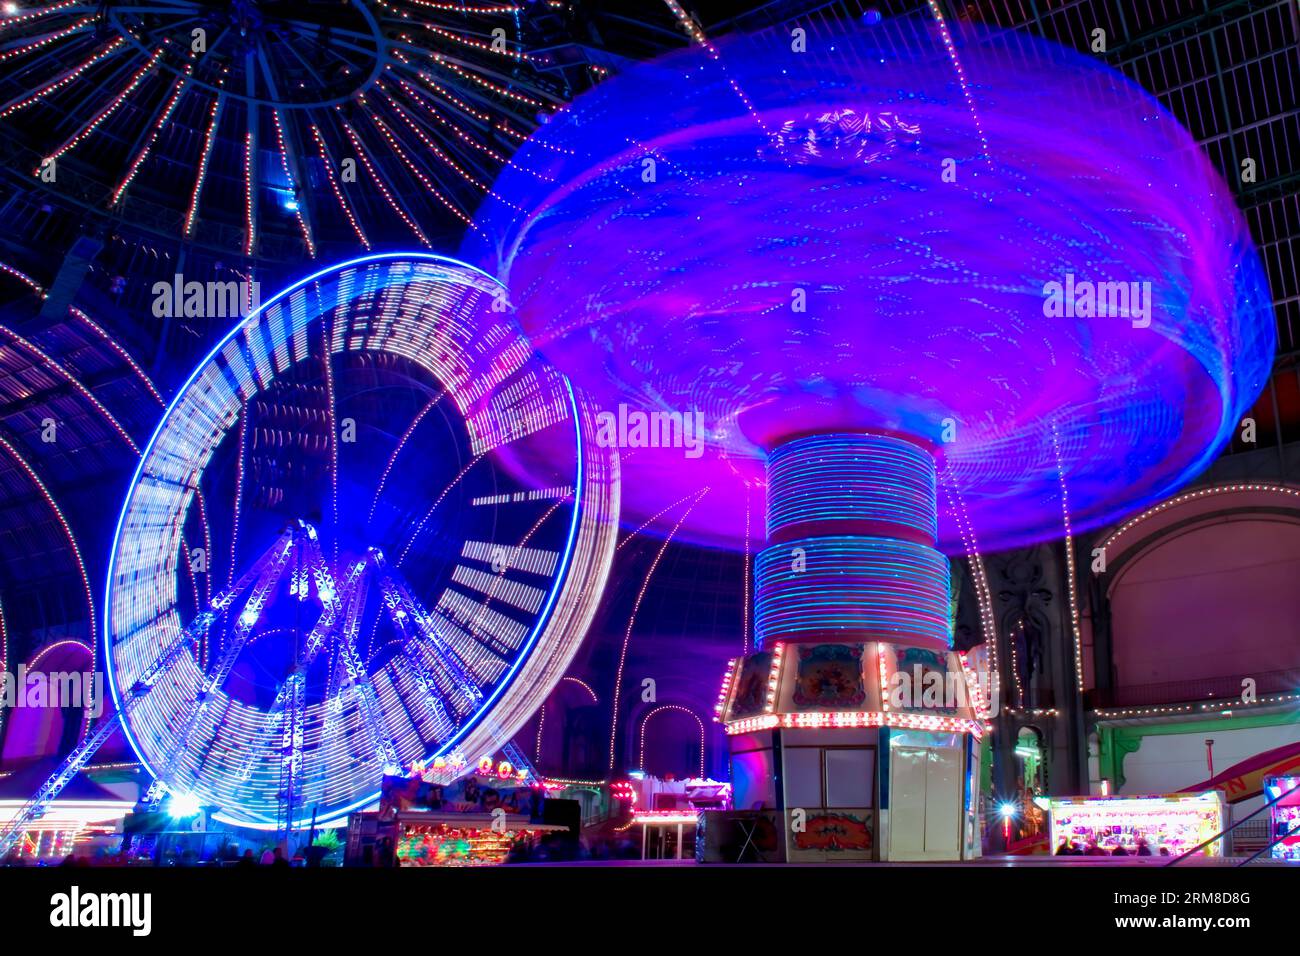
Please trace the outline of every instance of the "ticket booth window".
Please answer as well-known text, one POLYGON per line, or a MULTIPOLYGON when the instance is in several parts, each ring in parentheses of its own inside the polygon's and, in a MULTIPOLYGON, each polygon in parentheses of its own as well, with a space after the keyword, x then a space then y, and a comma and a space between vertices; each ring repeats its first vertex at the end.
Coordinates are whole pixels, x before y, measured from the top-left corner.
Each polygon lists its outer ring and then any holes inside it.
POLYGON ((787 808, 871 808, 874 804, 875 766, 875 747, 791 747, 785 750, 785 792, 787 808))

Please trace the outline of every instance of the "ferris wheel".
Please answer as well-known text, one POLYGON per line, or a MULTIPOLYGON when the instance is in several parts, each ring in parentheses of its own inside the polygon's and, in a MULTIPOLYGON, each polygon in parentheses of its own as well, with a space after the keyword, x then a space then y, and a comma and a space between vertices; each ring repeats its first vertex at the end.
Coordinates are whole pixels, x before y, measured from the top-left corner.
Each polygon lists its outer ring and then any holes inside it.
POLYGON ((500 750, 561 677, 593 614, 610 563, 617 522, 617 463, 596 441, 592 417, 564 378, 536 356, 513 324, 503 287, 484 273, 440 256, 401 253, 355 259, 302 280, 260 306, 222 339, 182 386, 144 452, 121 512, 112 547, 105 608, 106 663, 112 695, 131 745, 163 789, 218 809, 218 819, 252 828, 290 830, 310 819, 327 822, 374 801, 381 778, 445 754, 477 759, 500 750))

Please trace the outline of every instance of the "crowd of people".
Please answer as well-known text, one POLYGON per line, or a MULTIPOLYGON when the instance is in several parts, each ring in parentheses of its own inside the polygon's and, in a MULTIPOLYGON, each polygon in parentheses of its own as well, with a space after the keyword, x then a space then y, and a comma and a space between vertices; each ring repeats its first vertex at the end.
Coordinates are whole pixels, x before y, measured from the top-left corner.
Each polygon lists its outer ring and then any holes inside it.
POLYGON ((49 866, 70 867, 157 866, 172 867, 211 866, 232 866, 240 868, 255 868, 286 869, 292 866, 319 866, 325 854, 322 848, 314 846, 305 847, 290 859, 280 847, 266 847, 259 855, 253 848, 246 848, 241 852, 232 844, 225 844, 214 853, 201 854, 193 848, 172 846, 160 849, 154 848, 146 852, 136 848, 130 850, 122 849, 115 852, 69 853, 61 858, 49 859, 24 856, 15 847, 0 862, 1 867, 49 866))
POLYGON ((1145 857, 1157 856, 1170 857, 1170 849, 1162 844, 1154 853, 1148 840, 1140 834, 1136 834, 1133 845, 1128 847, 1123 843, 1117 843, 1109 847, 1104 846, 1091 836, 1076 843, 1073 837, 1063 837, 1054 852, 1054 856, 1124 857, 1128 856, 1145 857))

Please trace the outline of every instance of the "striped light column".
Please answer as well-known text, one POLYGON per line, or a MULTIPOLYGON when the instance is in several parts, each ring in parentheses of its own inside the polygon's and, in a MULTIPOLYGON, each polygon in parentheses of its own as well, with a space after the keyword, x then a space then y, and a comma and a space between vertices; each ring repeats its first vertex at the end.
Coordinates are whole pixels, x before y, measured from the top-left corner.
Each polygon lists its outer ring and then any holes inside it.
POLYGON ((768 457, 767 547, 755 562, 755 633, 758 646, 770 646, 774 641, 886 640, 941 647, 949 647, 949 564, 937 548, 936 463, 930 451, 905 438, 874 434, 846 433, 795 438, 775 448, 768 457))

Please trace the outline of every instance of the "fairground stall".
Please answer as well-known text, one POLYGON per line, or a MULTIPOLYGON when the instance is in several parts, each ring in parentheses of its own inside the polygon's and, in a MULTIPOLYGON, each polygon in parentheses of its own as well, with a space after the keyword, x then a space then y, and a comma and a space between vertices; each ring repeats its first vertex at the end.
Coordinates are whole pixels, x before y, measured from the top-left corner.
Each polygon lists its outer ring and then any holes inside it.
MULTIPOLYGON (((131 801, 111 800, 66 800, 53 804, 44 816, 26 823, 6 855, 15 861, 25 863, 56 863, 71 855, 89 857, 114 850, 122 840, 121 831, 124 816, 133 808, 131 801)), ((17 817, 26 802, 18 800, 0 800, 0 827, 17 817)))
POLYGON ((727 860, 740 835, 738 859, 753 850, 760 860, 810 862, 857 860, 961 860, 979 855, 976 785, 984 713, 973 660, 955 651, 897 643, 844 641, 815 643, 776 643, 732 664, 727 673, 718 710, 729 736, 736 833, 728 834, 728 820, 711 813, 706 825, 714 829, 706 845, 720 848, 715 858, 727 860))
POLYGON ((420 778, 385 777, 378 810, 353 814, 349 820, 345 864, 355 866, 474 866, 526 860, 534 853, 540 840, 547 835, 561 836, 569 833, 571 826, 543 822, 541 791, 524 783, 504 762, 497 771, 489 764, 483 772, 445 783, 430 782, 420 778))
POLYGON ((1275 860, 1300 861, 1300 776, 1281 776, 1267 778, 1264 783, 1264 795, 1271 801, 1269 839, 1272 844, 1271 855, 1275 860))
POLYGON ((700 815, 707 812, 728 811, 731 807, 731 787, 729 783, 706 779, 673 780, 637 773, 620 790, 631 797, 633 825, 640 829, 641 859, 694 859, 696 855, 696 836, 700 815))
POLYGON ((1212 857, 1222 855, 1222 841, 1214 839, 1225 827, 1225 806, 1221 791, 1143 796, 1097 796, 1052 798, 1050 802, 1051 851, 1058 855, 1073 853, 1085 855, 1177 857, 1195 849, 1202 855, 1212 857))

